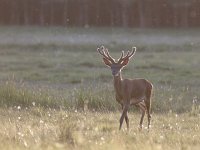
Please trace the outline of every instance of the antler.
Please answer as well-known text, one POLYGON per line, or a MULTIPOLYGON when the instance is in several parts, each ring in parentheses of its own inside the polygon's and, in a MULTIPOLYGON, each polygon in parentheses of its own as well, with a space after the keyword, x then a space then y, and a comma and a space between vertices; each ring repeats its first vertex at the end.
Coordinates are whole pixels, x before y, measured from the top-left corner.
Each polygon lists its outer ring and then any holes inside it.
POLYGON ((118 60, 118 64, 120 64, 120 63, 128 58, 128 59, 132 57, 135 53, 136 51, 136 47, 132 47, 132 51, 130 51, 132 52, 128 51, 126 56, 124 56, 124 52, 123 50, 121 56, 118 60))
POLYGON ((102 48, 97 48, 98 52, 106 59, 113 63, 115 63, 115 59, 111 57, 108 51, 108 49, 103 46, 100 47, 102 48))

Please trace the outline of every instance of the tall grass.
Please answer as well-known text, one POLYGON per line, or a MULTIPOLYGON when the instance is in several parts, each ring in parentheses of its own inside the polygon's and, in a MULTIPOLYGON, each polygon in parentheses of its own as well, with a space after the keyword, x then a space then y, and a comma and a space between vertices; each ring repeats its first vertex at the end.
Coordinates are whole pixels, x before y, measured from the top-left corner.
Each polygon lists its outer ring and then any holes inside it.
POLYGON ((73 91, 77 109, 87 110, 98 111, 113 111, 118 109, 118 106, 114 98, 114 92, 112 88, 109 85, 105 84, 103 85, 91 85, 87 87, 81 87, 78 89, 76 89, 73 91))
POLYGON ((63 95, 55 90, 53 91, 47 88, 40 88, 38 89, 25 87, 23 83, 19 83, 13 80, 8 80, 10 81, 3 82, 0 86, 0 106, 3 107, 17 107, 21 108, 32 107, 34 106, 46 108, 63 109, 71 109, 83 111, 83 110, 100 111, 112 111, 117 110, 117 106, 114 100, 113 99, 113 90, 111 90, 107 87, 99 86, 93 87, 95 86, 81 87, 77 87, 72 89, 63 95))
POLYGON ((63 105, 61 104, 64 102, 63 98, 58 95, 53 95, 47 88, 46 90, 44 89, 33 90, 29 89, 26 87, 24 87, 23 83, 18 83, 14 81, 10 80, 5 82, 0 85, 0 106, 3 107, 17 107, 22 108, 34 106, 42 107, 46 108, 50 107, 54 108, 58 108, 63 105))
MULTIPOLYGON (((24 86, 24 84, 9 80, 5 82, 0 85, 0 105, 2 108, 7 107, 17 107, 21 108, 32 107, 37 107, 59 109, 63 109, 81 111, 116 111, 121 110, 121 106, 120 106, 115 99, 115 93, 112 85, 108 84, 102 84, 99 82, 95 82, 95 85, 91 84, 86 86, 82 85, 71 89, 63 93, 56 90, 45 88, 32 88, 24 86)), ((157 113, 161 113, 172 112, 176 113, 191 112, 197 114, 199 110, 199 104, 197 96, 193 95, 197 92, 195 88, 188 89, 186 88, 173 88, 169 86, 163 87, 155 87, 153 92, 152 99, 152 112, 157 113), (193 102, 196 98, 195 103, 193 102)), ((134 111, 138 109, 136 107, 132 107, 129 111, 134 111)))

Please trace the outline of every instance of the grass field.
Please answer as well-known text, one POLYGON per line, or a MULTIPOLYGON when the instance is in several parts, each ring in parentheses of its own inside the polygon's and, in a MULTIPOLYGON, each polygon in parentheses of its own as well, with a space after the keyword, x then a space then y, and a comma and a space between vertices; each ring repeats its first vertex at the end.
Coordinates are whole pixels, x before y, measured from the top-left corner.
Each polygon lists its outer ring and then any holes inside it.
POLYGON ((200 149, 200 108, 199 101, 200 79, 200 44, 199 40, 200 34, 199 29, 188 30, 182 29, 162 29, 158 30, 154 29, 127 29, 115 28, 111 29, 105 28, 91 28, 87 29, 50 27, 52 28, 26 27, 0 27, 0 137, 0 149, 200 149), (149 132, 146 129, 146 117, 143 131, 139 131, 138 127, 140 116, 139 111, 134 107, 129 111, 131 128, 128 133, 124 125, 122 131, 118 131, 120 112, 120 107, 115 100, 111 72, 102 62, 101 58, 95 49, 100 45, 104 45, 109 48, 111 55, 116 58, 120 56, 122 50, 130 50, 132 46, 137 46, 137 51, 135 56, 123 71, 123 77, 132 78, 146 78, 154 84, 154 92, 152 100, 152 126, 149 132))

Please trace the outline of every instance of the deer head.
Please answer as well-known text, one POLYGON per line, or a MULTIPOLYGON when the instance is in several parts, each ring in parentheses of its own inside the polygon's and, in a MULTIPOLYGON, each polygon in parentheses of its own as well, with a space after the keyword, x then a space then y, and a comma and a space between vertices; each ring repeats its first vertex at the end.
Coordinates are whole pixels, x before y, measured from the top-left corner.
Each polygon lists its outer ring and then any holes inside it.
POLYGON ((123 68, 124 67, 127 65, 131 57, 135 54, 136 50, 136 47, 133 47, 131 53, 129 50, 125 56, 124 57, 124 52, 123 50, 121 56, 116 62, 114 58, 110 56, 108 49, 103 46, 100 47, 102 48, 97 48, 97 51, 103 56, 103 60, 106 66, 110 67, 112 72, 113 77, 114 76, 118 76, 119 74, 123 68))

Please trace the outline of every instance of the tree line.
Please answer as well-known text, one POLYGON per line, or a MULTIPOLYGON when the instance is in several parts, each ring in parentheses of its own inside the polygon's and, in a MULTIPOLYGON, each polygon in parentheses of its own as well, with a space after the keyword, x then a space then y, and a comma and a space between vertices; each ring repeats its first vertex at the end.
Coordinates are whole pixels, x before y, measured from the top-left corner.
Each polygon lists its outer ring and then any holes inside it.
POLYGON ((0 25, 33 25, 46 26, 50 25, 55 26, 78 26, 82 27, 97 26, 103 26, 130 27, 139 27, 143 28, 148 27, 200 27, 200 0, 0 0, 0 25))

